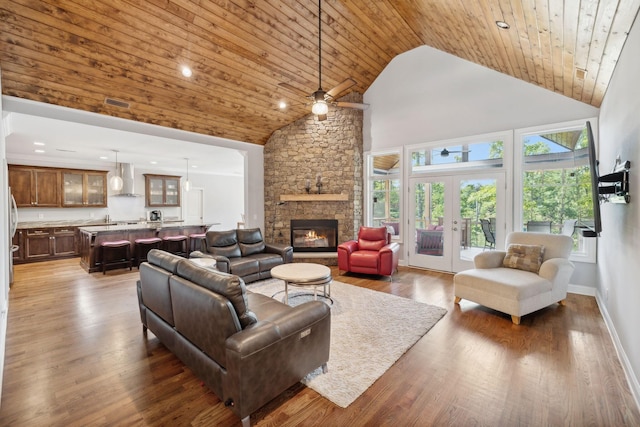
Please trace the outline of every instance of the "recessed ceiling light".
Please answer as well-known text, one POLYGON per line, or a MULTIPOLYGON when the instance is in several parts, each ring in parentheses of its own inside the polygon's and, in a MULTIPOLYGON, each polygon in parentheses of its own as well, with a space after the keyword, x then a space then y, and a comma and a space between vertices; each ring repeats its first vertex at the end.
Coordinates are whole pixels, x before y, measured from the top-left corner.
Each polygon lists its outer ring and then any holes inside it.
POLYGON ((499 20, 500 21, 496 21, 496 25, 501 29, 509 29, 510 27, 510 26, 507 22, 499 20))
POLYGON ((108 160, 108 157, 106 156, 100 156, 99 159, 104 160, 108 160))
POLYGON ((39 149, 35 149, 34 152, 37 153, 45 153, 45 150, 39 149))
POLYGON ((287 107, 287 103, 284 101, 280 101, 279 104, 279 108, 281 109, 285 109, 287 107))
POLYGON ((157 161, 150 161, 150 164, 154 164, 153 165, 157 164, 157 161))
POLYGON ((45 146, 45 143, 41 142, 34 142, 33 145, 40 146, 45 146))
POLYGON ((187 78, 192 76, 192 70, 187 66, 182 66, 181 71, 182 75, 187 78))

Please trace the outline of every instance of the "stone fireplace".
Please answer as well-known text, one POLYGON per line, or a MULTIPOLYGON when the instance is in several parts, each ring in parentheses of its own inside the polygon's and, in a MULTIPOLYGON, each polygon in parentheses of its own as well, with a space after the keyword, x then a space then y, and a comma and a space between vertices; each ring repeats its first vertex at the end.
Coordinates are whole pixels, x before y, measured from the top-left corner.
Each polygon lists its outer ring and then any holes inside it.
MULTIPOLYGON (((359 110, 340 108, 331 108, 327 120, 319 121, 310 114, 274 132, 264 147, 265 237, 267 241, 290 244, 291 220, 311 220, 320 218, 338 221, 338 244, 354 238, 362 222, 363 184, 363 113, 359 110), (320 195, 316 184, 319 176, 321 180, 320 195), (307 191, 308 182, 312 183, 307 191)), ((362 102, 362 96, 354 92, 340 99, 345 101, 362 102)), ((320 262, 314 257, 313 262, 320 262)), ((336 263, 329 261, 328 265, 336 263)))
POLYGON ((295 252, 333 252, 337 251, 338 239, 338 220, 312 219, 292 219, 290 222, 290 243, 293 247, 295 252))

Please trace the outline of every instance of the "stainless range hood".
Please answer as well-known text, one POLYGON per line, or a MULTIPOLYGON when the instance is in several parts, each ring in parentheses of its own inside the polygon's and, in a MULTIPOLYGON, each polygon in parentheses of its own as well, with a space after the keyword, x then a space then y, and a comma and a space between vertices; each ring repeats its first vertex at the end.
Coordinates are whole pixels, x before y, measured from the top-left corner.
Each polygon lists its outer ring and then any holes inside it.
POLYGON ((133 164, 127 163, 120 163, 117 168, 117 172, 123 181, 123 186, 121 191, 119 194, 115 194, 115 196, 124 197, 141 197, 141 195, 135 193, 134 180, 134 168, 133 164))

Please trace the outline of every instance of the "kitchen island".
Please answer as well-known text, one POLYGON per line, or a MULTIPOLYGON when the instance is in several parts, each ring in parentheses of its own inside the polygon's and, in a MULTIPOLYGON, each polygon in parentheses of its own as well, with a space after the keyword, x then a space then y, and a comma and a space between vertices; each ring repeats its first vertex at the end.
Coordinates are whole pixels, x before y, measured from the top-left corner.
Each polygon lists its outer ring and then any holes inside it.
POLYGON ((199 222, 158 222, 150 221, 148 222, 139 222, 135 224, 122 224, 110 225, 88 226, 79 228, 80 240, 80 264, 89 273, 95 272, 101 270, 100 261, 100 244, 105 241, 124 240, 128 240, 131 244, 131 254, 135 253, 134 248, 135 239, 155 237, 163 238, 168 236, 183 235, 187 235, 197 233, 204 233, 212 224, 207 224, 199 222))

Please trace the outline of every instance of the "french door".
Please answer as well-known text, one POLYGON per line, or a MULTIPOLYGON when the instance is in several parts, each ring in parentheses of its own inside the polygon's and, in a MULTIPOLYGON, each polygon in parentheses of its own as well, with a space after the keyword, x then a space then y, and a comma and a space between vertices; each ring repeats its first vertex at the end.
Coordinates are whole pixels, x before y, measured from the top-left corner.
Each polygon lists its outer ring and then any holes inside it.
POLYGON ((503 242, 505 237, 505 172, 477 172, 467 174, 430 176, 410 179, 410 203, 408 247, 408 265, 450 272, 457 272, 473 267, 473 258, 477 253, 495 248, 494 242, 503 242), (480 220, 486 220, 490 227, 484 231, 480 220))

